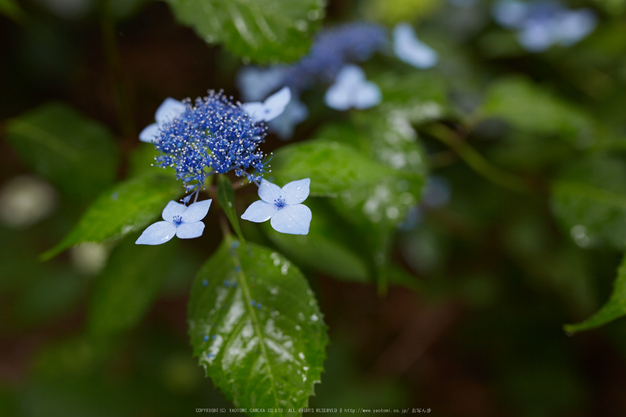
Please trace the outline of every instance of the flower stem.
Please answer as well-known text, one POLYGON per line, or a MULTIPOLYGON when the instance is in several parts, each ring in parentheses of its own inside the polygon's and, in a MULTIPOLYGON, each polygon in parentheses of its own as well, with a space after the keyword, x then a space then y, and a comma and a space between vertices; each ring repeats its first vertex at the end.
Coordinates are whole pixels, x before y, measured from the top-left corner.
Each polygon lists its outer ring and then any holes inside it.
POLYGON ((436 124, 426 130, 429 134, 449 147, 475 171, 488 180, 502 187, 519 192, 527 193, 533 191, 525 179, 519 176, 512 174, 501 169, 492 164, 487 160, 475 149, 466 142, 457 132, 442 124, 436 124))
POLYGON ((224 237, 226 238, 230 238, 231 234, 228 223, 228 221, 225 216, 223 212, 219 212, 219 221, 220 227, 224 237))
POLYGON ((108 72, 112 86, 118 118, 119 126, 122 136, 130 138, 137 136, 136 130, 133 121, 129 90, 123 72, 115 33, 116 29, 115 21, 112 10, 110 0, 100 0, 100 21, 103 40, 103 49, 108 72))

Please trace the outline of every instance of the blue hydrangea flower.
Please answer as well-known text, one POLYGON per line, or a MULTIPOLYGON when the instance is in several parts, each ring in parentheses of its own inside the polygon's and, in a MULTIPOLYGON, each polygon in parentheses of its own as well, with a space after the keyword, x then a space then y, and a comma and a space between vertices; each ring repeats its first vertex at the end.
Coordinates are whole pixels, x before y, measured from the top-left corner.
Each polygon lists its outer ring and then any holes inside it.
POLYGON ((277 231, 282 233, 303 235, 308 234, 310 223, 312 218, 312 214, 309 208, 301 203, 309 196, 310 178, 290 182, 281 188, 265 180, 260 183, 258 195, 262 199, 253 203, 246 210, 240 218, 258 223, 271 219, 270 225, 277 231))
POLYGON ((293 98, 286 107, 282 114, 268 123, 269 131, 277 134, 278 137, 283 140, 287 140, 291 138, 296 126, 303 121, 306 120, 309 114, 308 109, 300 100, 293 98))
POLYGON ((282 114, 288 104, 291 100, 291 93, 289 87, 284 87, 266 99, 263 103, 259 102, 251 102, 243 104, 244 111, 249 115, 254 122, 269 121, 274 119, 282 114))
POLYGON ((423 69, 433 67, 438 61, 438 56, 437 52, 419 40, 416 35, 412 26, 406 22, 396 25, 393 31, 393 49, 396 56, 401 60, 417 68, 423 69))
POLYGON ((198 192, 203 186, 207 177, 215 173, 226 173, 233 170, 237 176, 245 176, 251 181, 259 181, 265 171, 264 164, 265 155, 258 149, 258 145, 264 141, 266 134, 266 126, 253 121, 240 104, 234 104, 221 93, 210 91, 208 97, 196 99, 193 105, 187 100, 184 113, 170 122, 160 126, 158 138, 153 142, 160 155, 156 159, 158 167, 174 167, 177 178, 183 181, 187 192, 198 192), (246 172, 249 168, 253 172, 246 172))
POLYGON ((326 83, 333 82, 342 67, 351 62, 362 62, 368 60, 375 52, 385 50, 388 43, 387 33, 386 29, 378 25, 369 23, 351 23, 322 30, 317 36, 309 54, 291 66, 287 68, 284 75, 285 79, 284 84, 290 87, 295 92, 300 92, 307 89, 319 81, 326 83))
POLYGON ((144 128, 139 135, 139 139, 144 142, 151 142, 159 136, 160 128, 185 112, 186 108, 185 104, 172 98, 166 98, 156 111, 155 118, 156 122, 144 128))
POLYGON ((381 26, 370 23, 350 23, 319 31, 308 55, 290 66, 280 66, 261 69, 246 67, 242 68, 238 76, 238 86, 245 100, 261 100, 270 92, 281 86, 288 86, 294 96, 298 96, 319 81, 326 83, 333 82, 340 69, 346 64, 352 62, 361 62, 370 58, 375 52, 386 49, 388 42, 386 29, 381 26))
POLYGON ((375 83, 366 80, 364 71, 359 67, 355 65, 346 65, 338 74, 336 82, 327 91, 324 98, 326 104, 330 107, 337 110, 347 110, 351 108, 363 109, 371 107, 380 103, 382 97, 380 89, 375 83))
POLYGON ((164 209, 162 213, 163 221, 156 222, 148 227, 137 240, 135 244, 152 245, 157 245, 162 244, 172 239, 175 234, 178 238, 185 239, 189 239, 198 237, 202 235, 205 225, 201 220, 206 216, 210 207, 212 201, 210 199, 194 203, 188 206, 171 200, 164 209))
POLYGON ((543 1, 525 2, 514 0, 501 0, 494 4, 492 11, 495 20, 504 27, 517 30, 517 38, 521 45, 530 52, 542 52, 554 45, 570 46, 585 38, 597 27, 597 17, 594 12, 588 9, 569 10, 556 1, 543 1))

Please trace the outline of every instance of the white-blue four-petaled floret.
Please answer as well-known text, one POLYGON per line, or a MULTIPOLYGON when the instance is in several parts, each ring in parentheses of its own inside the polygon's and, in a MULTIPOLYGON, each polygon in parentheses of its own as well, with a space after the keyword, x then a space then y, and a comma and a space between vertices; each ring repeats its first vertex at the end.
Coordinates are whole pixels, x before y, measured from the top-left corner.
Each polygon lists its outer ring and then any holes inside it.
POLYGON ((282 233, 303 235, 308 234, 310 224, 312 217, 311 209, 301 203, 309 196, 310 178, 294 181, 285 185, 282 189, 276 185, 264 180, 260 183, 258 195, 262 199, 251 204, 241 217, 243 219, 258 223, 271 219, 271 226, 277 231, 282 233))
POLYGON ((251 102, 242 104, 244 110, 254 122, 268 121, 272 120, 281 115, 291 100, 291 92, 289 87, 283 87, 282 89, 270 96, 263 102, 251 102))
POLYGON ((163 221, 156 222, 148 227, 137 240, 135 244, 154 245, 162 244, 172 239, 175 235, 179 238, 184 239, 189 239, 198 237, 202 235, 205 225, 201 220, 206 216, 213 200, 209 199, 194 203, 188 206, 171 200, 164 209, 162 213, 163 221))
POLYGON ((185 104, 168 96, 156 111, 155 116, 156 123, 151 124, 142 130, 139 136, 140 141, 151 143, 155 139, 159 137, 161 127, 166 123, 171 122, 171 121, 185 112, 186 108, 185 104))

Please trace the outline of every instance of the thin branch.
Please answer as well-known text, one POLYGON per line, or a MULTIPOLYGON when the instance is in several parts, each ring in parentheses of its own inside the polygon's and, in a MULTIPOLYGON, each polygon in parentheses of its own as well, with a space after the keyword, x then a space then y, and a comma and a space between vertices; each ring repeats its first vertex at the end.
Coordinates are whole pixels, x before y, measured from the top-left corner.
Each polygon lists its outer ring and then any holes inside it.
POLYGON ((457 132, 442 124, 435 124, 425 131, 449 147, 474 170, 479 174, 488 180, 502 187, 519 192, 528 193, 533 191, 525 179, 517 175, 505 171, 492 164, 486 159, 475 149, 466 142, 457 132))

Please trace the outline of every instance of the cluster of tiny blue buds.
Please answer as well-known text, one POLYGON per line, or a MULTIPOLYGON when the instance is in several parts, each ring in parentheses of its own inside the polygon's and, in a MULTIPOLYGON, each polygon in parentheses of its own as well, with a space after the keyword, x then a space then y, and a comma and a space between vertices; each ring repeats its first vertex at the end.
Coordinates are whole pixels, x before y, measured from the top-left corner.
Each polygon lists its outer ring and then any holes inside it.
POLYGON ((209 91, 209 95, 204 98, 198 98, 193 105, 190 100, 185 100, 186 110, 171 121, 161 126, 159 135, 153 142, 160 155, 156 159, 158 167, 174 167, 177 178, 183 180, 187 192, 198 191, 202 188, 208 176, 217 173, 224 173, 234 170, 237 176, 244 176, 250 181, 260 181, 264 172, 264 154, 256 147, 265 140, 266 128, 264 124, 254 122, 239 104, 235 104, 220 92, 209 91))
POLYGON ((321 31, 317 36, 309 54, 291 66, 286 67, 284 76, 286 81, 282 84, 289 86, 294 93, 300 92, 310 87, 318 81, 328 83, 333 81, 341 68, 349 62, 360 62, 365 61, 378 51, 384 50, 388 43, 388 35, 386 29, 381 26, 370 23, 350 23, 321 31))

